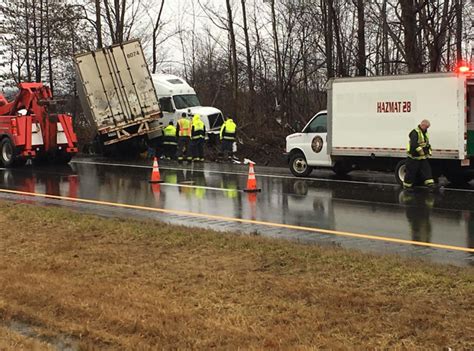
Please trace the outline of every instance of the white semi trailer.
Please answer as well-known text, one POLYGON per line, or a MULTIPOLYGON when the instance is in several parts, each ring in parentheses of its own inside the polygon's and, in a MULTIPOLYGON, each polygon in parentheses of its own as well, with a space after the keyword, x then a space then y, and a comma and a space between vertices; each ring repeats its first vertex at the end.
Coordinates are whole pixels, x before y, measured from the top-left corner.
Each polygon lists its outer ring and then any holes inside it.
POLYGON ((159 103, 147 64, 139 40, 131 41, 97 50, 76 55, 74 59, 77 82, 77 88, 85 116, 97 130, 96 145, 103 154, 116 154, 121 155, 125 153, 134 154, 145 150, 147 142, 160 136, 162 127, 158 122, 161 115, 159 103))
POLYGON ((395 76, 346 78, 334 79, 329 82, 328 99, 328 109, 317 113, 300 132, 289 135, 286 139, 286 148, 290 169, 295 176, 308 176, 315 167, 331 168, 339 175, 346 174, 355 169, 370 170, 395 171, 396 180, 400 183, 404 182, 406 151, 409 132, 418 125, 421 120, 427 119, 431 120, 430 140, 433 150, 431 162, 435 176, 445 175, 449 181, 458 183, 470 181, 473 177, 474 161, 474 75, 472 71, 463 73, 438 73, 395 76))

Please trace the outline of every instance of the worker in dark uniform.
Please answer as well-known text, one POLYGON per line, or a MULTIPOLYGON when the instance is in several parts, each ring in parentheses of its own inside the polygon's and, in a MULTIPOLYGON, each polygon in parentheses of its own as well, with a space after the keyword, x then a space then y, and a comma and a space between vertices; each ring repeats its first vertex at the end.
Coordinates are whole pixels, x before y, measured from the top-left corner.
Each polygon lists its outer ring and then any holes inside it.
POLYGON ((163 130, 163 148, 165 158, 169 160, 174 159, 176 154, 177 146, 177 131, 175 127, 174 126, 172 121, 170 121, 168 126, 163 130))
POLYGON ((228 117, 221 127, 220 132, 220 137, 222 152, 225 159, 231 160, 233 155, 233 145, 236 139, 236 129, 237 127, 235 123, 232 118, 228 117))
POLYGON ((191 130, 191 146, 193 161, 196 162, 204 162, 204 144, 206 132, 205 126, 200 117, 199 114, 194 115, 191 130))
POLYGON ((190 148, 191 124, 191 120, 188 118, 186 113, 182 113, 182 117, 178 121, 177 125, 178 145, 178 162, 182 162, 184 160, 191 161, 192 159, 190 148))
POLYGON ((432 170, 428 159, 430 158, 432 153, 431 146, 429 142, 428 129, 431 123, 427 120, 423 120, 418 127, 411 131, 409 135, 409 143, 407 150, 408 157, 406 161, 406 175, 403 184, 404 188, 408 190, 412 189, 418 179, 421 179, 424 185, 430 187, 434 187, 434 180, 432 174, 432 170))

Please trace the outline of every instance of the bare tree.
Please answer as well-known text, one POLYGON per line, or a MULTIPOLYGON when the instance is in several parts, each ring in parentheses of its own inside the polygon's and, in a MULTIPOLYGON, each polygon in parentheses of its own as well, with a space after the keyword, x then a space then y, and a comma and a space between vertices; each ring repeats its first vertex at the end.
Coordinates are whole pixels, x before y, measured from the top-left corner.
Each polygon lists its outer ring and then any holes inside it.
POLYGON ((235 34, 234 30, 233 15, 232 7, 230 1, 231 0, 226 0, 226 4, 228 25, 227 25, 229 36, 230 54, 231 58, 230 62, 231 66, 232 78, 232 89, 234 105, 234 109, 236 109, 238 105, 238 91, 239 87, 238 78, 238 70, 237 51, 235 34))
POLYGON ((158 40, 158 36, 161 23, 161 21, 165 0, 162 0, 159 9, 158 14, 154 23, 152 35, 152 73, 156 73, 158 63, 157 59, 157 55, 158 47, 157 48, 158 40))

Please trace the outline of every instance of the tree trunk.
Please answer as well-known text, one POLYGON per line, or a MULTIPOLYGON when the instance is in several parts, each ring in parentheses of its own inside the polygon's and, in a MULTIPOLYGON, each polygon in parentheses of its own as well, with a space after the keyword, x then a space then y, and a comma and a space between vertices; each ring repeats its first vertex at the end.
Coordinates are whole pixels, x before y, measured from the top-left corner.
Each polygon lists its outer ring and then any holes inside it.
POLYGON ((463 0, 456 0, 455 4, 456 8, 456 54, 457 62, 461 62, 463 58, 462 46, 463 16, 463 0))
POLYGON ((253 77, 252 60, 249 36, 247 20, 246 0, 241 0, 242 11, 243 21, 243 28, 245 40, 246 54, 247 68, 247 72, 249 91, 250 96, 249 101, 249 114, 252 118, 254 113, 255 93, 254 81, 253 77))
POLYGON ((162 0, 157 18, 154 24, 152 39, 152 73, 156 73, 158 63, 157 58, 157 51, 158 53, 157 43, 161 19, 162 13, 164 6, 165 0, 162 0))
POLYGON ((365 45, 366 47, 365 38, 365 15, 364 0, 357 0, 357 5, 356 3, 357 8, 358 24, 358 49, 357 62, 356 64, 359 76, 366 76, 366 51, 365 45))
POLYGON ((52 93, 54 93, 54 86, 53 73, 52 62, 51 41, 51 32, 50 13, 50 9, 49 0, 45 0, 46 10, 46 23, 47 29, 46 27, 47 43, 47 53, 48 69, 49 85, 52 93))
MULTIPOLYGON (((29 19, 30 21, 29 15, 28 8, 29 10, 28 0, 24 0, 25 16, 25 26, 26 30, 25 47, 25 56, 27 74, 27 78, 30 83, 32 80, 32 76, 30 60, 30 32, 29 19)), ((18 65, 18 69, 20 73, 20 66, 21 65, 18 65)), ((19 77, 22 77, 21 76, 19 72, 19 77)))
POLYGON ((383 49, 383 75, 387 75, 391 74, 390 65, 389 42, 389 30, 387 18, 387 0, 384 0, 383 3, 382 7, 383 25, 383 33, 382 37, 383 45, 382 43, 383 49))
POLYGON ((402 24, 404 36, 405 61, 406 61, 409 73, 418 73, 423 71, 421 59, 421 51, 419 47, 418 34, 416 0, 400 0, 402 24))
POLYGON ((237 56, 236 41, 234 29, 232 8, 231 7, 230 0, 226 0, 227 13, 228 27, 230 44, 231 58, 232 85, 232 90, 234 103, 233 110, 234 115, 238 107, 238 65, 237 56))
POLYGON ((103 47, 102 36, 102 32, 101 5, 101 1, 99 0, 95 0, 96 23, 97 43, 97 48, 101 48, 103 47))
POLYGON ((326 65, 327 67, 327 78, 329 79, 334 77, 333 49, 333 9, 332 0, 322 0, 323 12, 325 16, 324 20, 325 40, 326 65))
POLYGON ((277 103, 281 105, 283 98, 282 94, 283 88, 282 65, 279 40, 276 20, 275 0, 271 0, 271 9, 272 25, 272 29, 274 45, 274 52, 276 68, 276 84, 277 86, 276 91, 277 99, 277 103))

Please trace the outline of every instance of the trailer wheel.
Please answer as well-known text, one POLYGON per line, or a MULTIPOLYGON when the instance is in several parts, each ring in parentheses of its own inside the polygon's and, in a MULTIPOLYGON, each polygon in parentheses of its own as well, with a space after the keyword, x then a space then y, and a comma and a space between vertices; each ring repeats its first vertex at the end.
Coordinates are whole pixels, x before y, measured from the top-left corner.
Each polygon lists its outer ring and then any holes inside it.
POLYGON ((406 160, 403 160, 399 161, 395 169, 395 177, 398 184, 403 185, 404 179, 405 181, 406 169, 406 160))
POLYGON ((305 157, 302 152, 296 152, 290 156, 290 161, 289 163, 292 174, 298 177, 305 177, 309 175, 312 171, 313 167, 309 166, 305 157))
POLYGON ((15 157, 15 148, 12 141, 8 138, 4 138, 0 143, 0 159, 4 167, 11 167, 14 165, 15 157))

